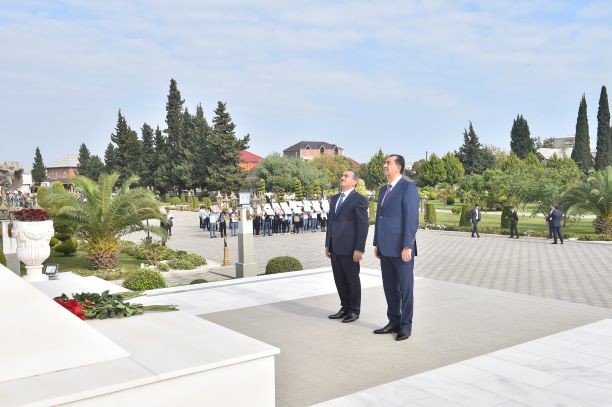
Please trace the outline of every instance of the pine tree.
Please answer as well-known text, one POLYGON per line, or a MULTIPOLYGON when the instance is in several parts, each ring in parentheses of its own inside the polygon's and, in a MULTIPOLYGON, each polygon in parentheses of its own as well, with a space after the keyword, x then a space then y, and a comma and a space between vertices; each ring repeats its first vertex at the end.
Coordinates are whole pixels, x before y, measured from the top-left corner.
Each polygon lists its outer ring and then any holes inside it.
POLYGON ((193 118, 194 132, 193 163, 193 176, 195 184, 201 187, 203 186, 208 175, 206 170, 207 166, 206 164, 209 158, 207 153, 208 139, 210 129, 207 121, 204 115, 204 111, 201 104, 198 104, 195 117, 193 118))
POLYGON ((89 170, 90 152, 84 142, 80 146, 79 151, 77 169, 77 174, 91 178, 91 175, 89 174, 89 170))
POLYGON ((463 166, 466 174, 480 174, 489 168, 493 168, 495 165, 495 156, 487 149, 481 145, 470 120, 469 129, 464 129, 464 143, 456 154, 463 166))
POLYGON ((46 176, 46 168, 43 162, 42 155, 41 155, 39 147, 36 147, 34 161, 31 173, 33 181, 38 184, 45 180, 46 176))
POLYGON ((167 174, 165 173, 167 160, 167 145, 165 137, 158 126, 155 131, 155 143, 154 165, 155 169, 154 182, 154 188, 159 191, 160 195, 162 195, 170 189, 167 174))
POLYGON ((141 151, 141 143, 136 132, 129 127, 125 118, 119 109, 115 133, 111 134, 111 141, 115 143, 113 158, 113 169, 120 174, 120 179, 124 180, 128 178, 132 175, 140 175, 143 167, 141 151))
POLYGON ((598 119, 597 138, 595 165, 595 169, 598 171, 603 169, 612 164, 610 157, 612 149, 612 132, 610 126, 610 113, 606 87, 602 86, 599 102, 599 106, 597 118, 598 119))
POLYGON ((101 174, 105 172, 105 165, 102 161, 99 156, 95 155, 91 155, 87 166, 89 175, 87 176, 93 180, 97 180, 101 174))
POLYGON ((373 190, 378 190, 382 185, 386 184, 387 180, 383 172, 383 167, 386 157, 380 147, 376 154, 373 155, 368 162, 364 166, 364 173, 362 176, 365 182, 367 188, 373 190))
POLYGON ((574 148, 572 152, 571 157, 578 165, 584 173, 587 173, 590 168, 593 167, 593 161, 590 150, 590 140, 587 113, 587 105, 584 93, 579 106, 576 129, 574 148))
POLYGON ((264 179, 262 178, 260 178, 258 182, 258 190, 260 194, 260 195, 264 195, 266 191, 266 183, 264 179))
POLYGON ((217 107, 213 121, 213 128, 210 135, 207 151, 208 161, 206 170, 208 175, 207 184, 209 190, 236 191, 244 182, 246 175, 245 171, 240 167, 239 162, 241 151, 247 149, 250 138, 248 134, 242 139, 235 138, 235 125, 226 109, 226 104, 219 101, 217 107))
POLYGON ((104 158, 105 168, 106 173, 110 173, 114 172, 115 168, 115 148, 113 144, 109 143, 105 151, 104 158))
POLYGON ((527 122, 522 115, 517 115, 517 117, 514 121, 511 131, 511 143, 510 141, 511 151, 514 152, 519 158, 523 159, 531 152, 535 151, 535 147, 533 139, 530 138, 530 130, 527 122))
POLYGON ((156 169, 154 138, 154 130, 146 123, 144 123, 141 129, 142 139, 142 147, 141 154, 143 167, 140 175, 141 179, 141 184, 146 187, 152 187, 154 184, 154 177, 156 169))

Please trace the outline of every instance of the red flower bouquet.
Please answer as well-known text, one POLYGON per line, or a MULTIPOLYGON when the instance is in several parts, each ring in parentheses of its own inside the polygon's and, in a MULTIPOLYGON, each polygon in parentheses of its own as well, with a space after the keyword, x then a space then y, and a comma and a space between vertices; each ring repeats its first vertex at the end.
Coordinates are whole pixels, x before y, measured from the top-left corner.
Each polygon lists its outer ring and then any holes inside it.
POLYGON ((38 221, 44 221, 49 219, 49 215, 45 210, 41 209, 26 208, 18 211, 14 213, 14 220, 19 221, 31 222, 38 221))

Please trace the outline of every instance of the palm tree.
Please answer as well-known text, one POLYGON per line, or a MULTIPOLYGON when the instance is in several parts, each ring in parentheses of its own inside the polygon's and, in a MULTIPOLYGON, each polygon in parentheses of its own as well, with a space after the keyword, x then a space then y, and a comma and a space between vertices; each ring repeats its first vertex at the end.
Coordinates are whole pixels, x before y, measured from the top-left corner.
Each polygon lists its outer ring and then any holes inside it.
POLYGON ((563 193, 560 199, 560 208, 567 213, 574 209, 583 209, 594 213, 596 217, 593 223, 595 230, 599 233, 603 233, 608 234, 612 233, 612 166, 608 166, 600 172, 590 171, 585 183, 571 187, 563 193))
POLYGON ((165 232, 159 227, 150 227, 142 222, 149 219, 161 219, 162 215, 153 193, 143 188, 129 188, 138 181, 138 177, 133 176, 124 181, 116 194, 112 192, 119 178, 118 173, 100 175, 98 183, 84 176, 75 176, 72 181, 81 197, 64 190, 58 191, 49 191, 40 196, 41 204, 51 215, 56 222, 65 225, 87 244, 88 258, 92 269, 118 269, 119 237, 135 231, 148 231, 161 236, 165 236, 165 232))

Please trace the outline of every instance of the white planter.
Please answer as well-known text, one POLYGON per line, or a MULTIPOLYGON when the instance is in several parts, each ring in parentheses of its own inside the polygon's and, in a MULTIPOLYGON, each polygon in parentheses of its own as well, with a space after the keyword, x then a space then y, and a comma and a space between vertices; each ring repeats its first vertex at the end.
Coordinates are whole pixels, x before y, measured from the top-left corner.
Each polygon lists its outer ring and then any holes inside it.
POLYGON ((50 248, 49 243, 51 238, 54 234, 53 221, 51 220, 30 222, 14 221, 13 224, 12 234, 16 241, 16 254, 20 261, 26 265, 27 274, 24 278, 29 281, 42 281, 48 279, 42 272, 42 264, 50 256, 50 248))

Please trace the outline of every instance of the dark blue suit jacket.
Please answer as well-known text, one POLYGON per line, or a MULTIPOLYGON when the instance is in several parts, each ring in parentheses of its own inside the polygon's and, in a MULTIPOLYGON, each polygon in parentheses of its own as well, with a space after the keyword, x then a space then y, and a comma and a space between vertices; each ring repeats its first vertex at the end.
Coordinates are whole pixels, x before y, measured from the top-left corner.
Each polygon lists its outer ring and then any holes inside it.
POLYGON ((353 190, 344 200, 337 214, 335 212, 336 204, 341 194, 334 195, 331 199, 326 235, 325 246, 338 255, 353 255, 355 249, 365 253, 365 244, 368 232, 369 223, 367 212, 367 201, 365 197, 353 190))
POLYGON ((403 178, 401 178, 384 200, 383 206, 381 208, 381 202, 384 196, 387 186, 382 187, 379 194, 373 243, 377 248, 380 255, 388 257, 400 257, 404 247, 412 248, 412 257, 417 256, 417 247, 415 238, 419 222, 419 195, 415 184, 403 178))

